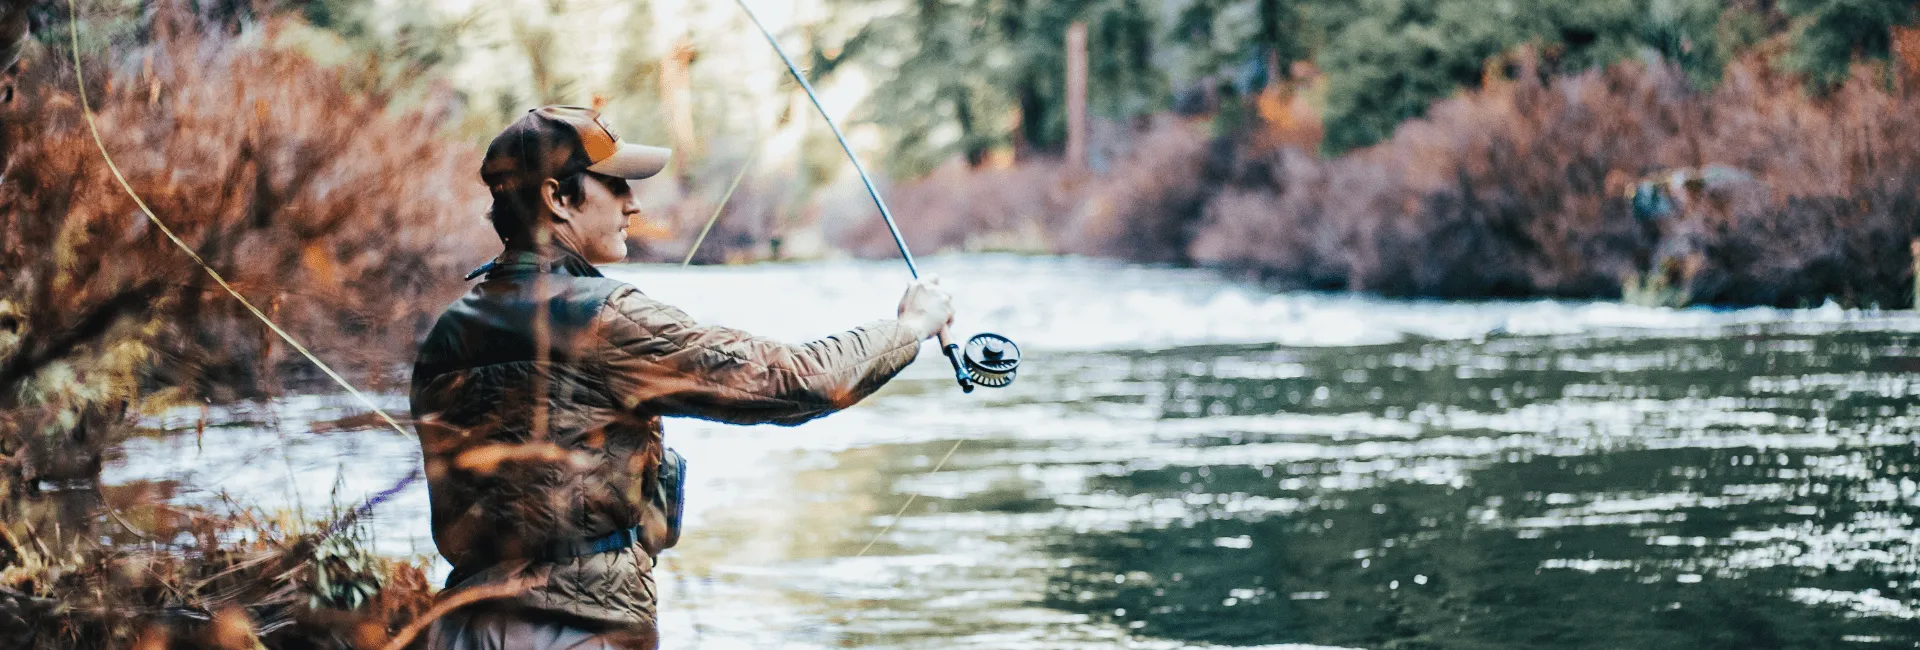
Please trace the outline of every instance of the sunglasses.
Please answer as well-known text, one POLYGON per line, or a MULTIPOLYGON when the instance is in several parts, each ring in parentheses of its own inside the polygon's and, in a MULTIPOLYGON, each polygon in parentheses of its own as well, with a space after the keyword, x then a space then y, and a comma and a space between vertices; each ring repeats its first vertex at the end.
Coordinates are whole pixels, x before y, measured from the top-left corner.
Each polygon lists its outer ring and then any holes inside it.
POLYGON ((586 175, 597 180, 607 187, 616 197, 623 197, 631 195, 632 189, 629 181, 623 178, 587 171, 586 175))

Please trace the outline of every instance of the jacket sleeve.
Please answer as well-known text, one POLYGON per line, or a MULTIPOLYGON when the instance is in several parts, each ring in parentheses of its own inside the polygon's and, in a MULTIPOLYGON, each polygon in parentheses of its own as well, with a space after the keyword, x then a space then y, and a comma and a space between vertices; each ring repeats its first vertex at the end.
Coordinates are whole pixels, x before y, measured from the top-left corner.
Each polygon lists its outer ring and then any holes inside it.
POLYGON ((688 416, 741 424, 771 423, 793 425, 845 408, 872 394, 917 357, 920 342, 908 326, 892 320, 879 321, 803 345, 792 345, 727 328, 699 325, 677 308, 655 301, 629 286, 612 294, 603 315, 602 329, 611 347, 607 367, 609 388, 624 407, 669 416, 688 416))

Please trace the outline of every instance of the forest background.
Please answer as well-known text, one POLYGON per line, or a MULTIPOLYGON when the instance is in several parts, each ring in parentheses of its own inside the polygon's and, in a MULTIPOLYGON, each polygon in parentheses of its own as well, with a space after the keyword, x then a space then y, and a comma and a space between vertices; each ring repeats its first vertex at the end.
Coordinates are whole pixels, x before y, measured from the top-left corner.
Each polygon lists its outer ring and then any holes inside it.
MULTIPOLYGON (((1643 0, 1514 3, 1459 0, 1135 0, 899 2, 820 0, 763 8, 867 155, 879 160, 915 248, 1086 254, 1237 269, 1282 286, 1438 297, 1630 297, 1634 276, 1652 267, 1663 233, 1630 207, 1637 182, 1716 169, 1731 172, 1682 210, 1701 214, 1698 266, 1680 303, 1893 306, 1911 304, 1914 134, 1905 124, 1920 59, 1914 2, 1643 0), (1085 77, 1077 105, 1070 77, 1085 77)), ((342 76, 350 94, 390 96, 388 110, 424 112, 448 148, 476 148, 525 107, 545 103, 601 104, 629 139, 673 145, 679 153, 670 179, 647 186, 651 227, 636 235, 635 260, 679 260, 737 172, 748 174, 697 262, 889 255, 891 247, 830 135, 733 5, 679 0, 446 0, 224 0, 181 3, 239 46, 299 53, 342 76)), ((150 47, 155 2, 83 2, 92 47, 150 47)), ((478 184, 458 173, 432 181, 469 196, 478 184)), ((64 13, 45 3, 35 17, 57 27, 64 13)))
MULTIPOLYGON (((1672 230, 1635 212, 1650 188, 1674 187, 1692 247, 1684 292, 1652 292, 1654 302, 1910 308, 1920 204, 1920 3, 1896 0, 1069 0, 813 0, 762 7, 884 176, 884 188, 914 249, 1078 254, 1227 269, 1284 287, 1446 298, 1639 298, 1672 230)), ((126 578, 126 548, 52 553, 40 537, 60 508, 17 500, 55 482, 97 476, 102 451, 134 431, 129 414, 273 394, 322 381, 152 227, 106 169, 82 115, 67 37, 73 28, 102 138, 138 194, 239 292, 374 391, 400 386, 414 339, 462 286, 455 279, 496 252, 476 171, 486 139, 526 108, 547 103, 602 105, 626 138, 676 147, 670 176, 644 185, 649 227, 636 234, 635 260, 680 260, 741 169, 748 175, 695 261, 708 263, 896 253, 835 141, 732 3, 673 0, 83 0, 75 24, 65 2, 11 0, 0 13, 0 37, 29 33, 0 98, 0 477, 8 523, 0 543, 0 616, 64 606, 63 640, 136 634, 112 598, 208 613, 242 602, 255 631, 339 627, 318 612, 363 602, 347 574, 378 563, 301 536, 305 522, 275 522, 251 544, 273 562, 233 553, 231 527, 261 523, 153 507, 155 495, 105 495, 117 534, 192 538, 205 552, 138 555, 151 578, 126 578), (289 575, 334 591, 316 601, 281 588, 289 575), (101 600, 90 610, 63 599, 80 592, 101 600)), ((400 599, 365 620, 372 639, 419 611, 425 601, 400 599)), ((419 578, 392 568, 381 584, 419 578)))

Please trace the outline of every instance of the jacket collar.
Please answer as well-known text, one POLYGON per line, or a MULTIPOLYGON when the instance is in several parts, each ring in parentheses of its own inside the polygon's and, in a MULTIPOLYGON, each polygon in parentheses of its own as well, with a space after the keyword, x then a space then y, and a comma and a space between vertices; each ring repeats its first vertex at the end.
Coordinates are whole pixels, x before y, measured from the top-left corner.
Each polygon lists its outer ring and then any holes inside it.
POLYGON ((496 274, 517 273, 561 273, 577 277, 605 277, 597 268, 579 255, 563 247, 556 247, 552 253, 546 254, 524 249, 509 249, 501 253, 498 257, 467 274, 465 279, 470 280, 483 275, 491 277, 496 274))

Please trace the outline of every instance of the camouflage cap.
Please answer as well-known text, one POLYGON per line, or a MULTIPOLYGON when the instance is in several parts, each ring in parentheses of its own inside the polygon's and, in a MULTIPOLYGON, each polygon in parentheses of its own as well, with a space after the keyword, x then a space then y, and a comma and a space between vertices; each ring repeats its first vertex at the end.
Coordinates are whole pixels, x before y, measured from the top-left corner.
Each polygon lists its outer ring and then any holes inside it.
POLYGON ((671 159, 671 150, 664 148, 623 142, 595 110, 574 106, 546 106, 531 110, 502 131, 488 147, 481 171, 484 182, 496 191, 534 186, 550 178, 564 178, 586 171, 633 180, 648 178, 661 172, 671 159))

